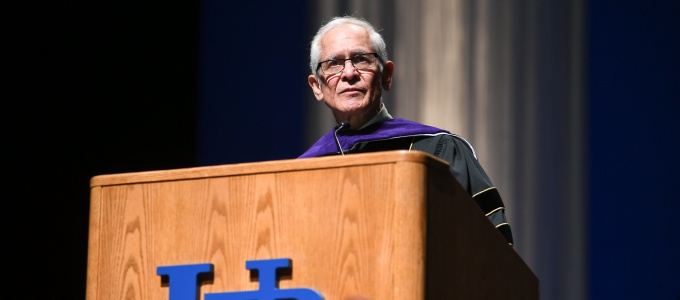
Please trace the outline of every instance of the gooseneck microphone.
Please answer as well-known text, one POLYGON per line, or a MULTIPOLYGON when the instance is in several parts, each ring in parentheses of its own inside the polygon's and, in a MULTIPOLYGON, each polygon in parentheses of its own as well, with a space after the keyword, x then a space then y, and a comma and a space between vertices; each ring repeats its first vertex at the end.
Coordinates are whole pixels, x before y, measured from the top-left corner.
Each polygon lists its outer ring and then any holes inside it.
POLYGON ((341 144, 338 138, 337 133, 346 128, 350 127, 350 123, 346 121, 342 121, 336 126, 336 130, 334 132, 334 137, 338 147, 340 153, 344 156, 345 154, 341 144))

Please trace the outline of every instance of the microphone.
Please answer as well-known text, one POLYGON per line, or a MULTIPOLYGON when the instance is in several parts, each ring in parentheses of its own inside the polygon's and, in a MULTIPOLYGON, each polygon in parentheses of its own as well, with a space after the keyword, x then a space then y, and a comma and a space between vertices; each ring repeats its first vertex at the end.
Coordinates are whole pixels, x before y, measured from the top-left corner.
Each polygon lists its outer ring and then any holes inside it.
POLYGON ((342 121, 336 126, 336 130, 334 132, 334 137, 338 147, 340 153, 344 156, 345 154, 340 143, 338 138, 337 133, 344 129, 348 127, 350 127, 350 123, 346 121, 342 121))

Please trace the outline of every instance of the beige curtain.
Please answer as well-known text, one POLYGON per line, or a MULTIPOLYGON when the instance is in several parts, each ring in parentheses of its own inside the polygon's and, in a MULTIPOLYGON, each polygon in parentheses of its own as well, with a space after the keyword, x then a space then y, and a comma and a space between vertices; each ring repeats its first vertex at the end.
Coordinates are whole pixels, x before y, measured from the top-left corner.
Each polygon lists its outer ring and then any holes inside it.
MULTIPOLYGON (((584 46, 585 13, 583 0, 529 1, 496 0, 368 1, 310 1, 310 37, 325 20, 337 15, 357 15, 365 18, 382 31, 396 69, 393 88, 384 98, 392 115, 444 128, 461 135, 473 144, 481 162, 504 198, 516 243, 515 249, 541 280, 541 299, 583 299, 587 297, 586 212, 586 132, 584 46)), ((335 124, 327 108, 314 100, 310 93, 308 140, 310 144, 335 124)))

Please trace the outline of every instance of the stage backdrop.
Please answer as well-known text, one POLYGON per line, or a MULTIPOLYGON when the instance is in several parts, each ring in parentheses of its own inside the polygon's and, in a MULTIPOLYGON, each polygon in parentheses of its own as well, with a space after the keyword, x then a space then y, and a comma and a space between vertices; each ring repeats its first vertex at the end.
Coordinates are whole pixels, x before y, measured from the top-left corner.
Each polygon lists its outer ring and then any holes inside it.
POLYGON ((643 5, 634 1, 618 1, 612 5, 569 0, 481 1, 465 0, 443 1, 288 1, 284 3, 251 1, 234 4, 216 0, 203 0, 202 8, 199 149, 200 165, 207 165, 292 158, 303 152, 311 143, 334 125, 327 107, 314 100, 307 84, 309 41, 320 25, 334 15, 352 14, 366 18, 380 28, 397 69, 393 88, 384 99, 393 115, 441 127, 460 134, 473 143, 481 161, 505 199, 516 240, 515 248, 540 278, 542 299, 671 299, 680 295, 675 220, 679 202, 672 192, 678 167, 672 130, 678 128, 678 41, 678 23, 672 12, 679 11, 677 1, 662 1, 643 5))

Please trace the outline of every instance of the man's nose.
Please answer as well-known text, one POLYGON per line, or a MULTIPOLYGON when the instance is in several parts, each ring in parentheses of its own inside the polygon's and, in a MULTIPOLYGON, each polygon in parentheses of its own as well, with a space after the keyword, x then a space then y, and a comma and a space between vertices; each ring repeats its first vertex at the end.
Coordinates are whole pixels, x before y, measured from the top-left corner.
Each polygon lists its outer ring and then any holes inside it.
POLYGON ((351 78, 357 75, 358 70, 356 69, 351 61, 352 60, 345 60, 344 64, 345 64, 343 69, 342 72, 342 77, 349 78, 351 78))

